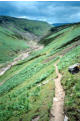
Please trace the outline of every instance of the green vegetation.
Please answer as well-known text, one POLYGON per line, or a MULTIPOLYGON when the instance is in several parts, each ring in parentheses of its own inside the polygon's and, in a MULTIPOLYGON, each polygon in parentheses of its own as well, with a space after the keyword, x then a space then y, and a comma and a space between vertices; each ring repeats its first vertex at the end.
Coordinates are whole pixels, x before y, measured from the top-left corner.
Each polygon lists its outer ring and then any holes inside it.
POLYGON ((67 71, 69 66, 70 65, 74 64, 78 62, 80 63, 80 58, 79 60, 80 56, 80 46, 77 46, 77 47, 73 49, 64 56, 63 57, 60 62, 59 65, 60 70, 63 75, 62 83, 64 87, 65 93, 66 91, 65 95, 66 93, 65 100, 65 111, 67 115, 68 115, 70 120, 72 121, 76 121, 80 119, 79 111, 80 107, 80 88, 79 84, 80 86, 80 80, 79 82, 80 78, 80 73, 78 73, 74 75, 71 74, 67 71))
MULTIPOLYGON (((80 72, 74 75, 70 74, 68 71, 68 67, 73 64, 76 63, 80 62, 80 39, 79 34, 80 28, 80 24, 75 24, 73 25, 65 28, 55 32, 55 31, 50 33, 43 39, 40 41, 45 45, 46 45, 43 49, 35 52, 31 52, 30 56, 27 58, 21 61, 10 69, 5 74, 0 77, 0 82, 4 82, 0 87, 0 120, 3 121, 15 121, 13 120, 20 121, 30 121, 34 118, 38 116, 40 117, 39 121, 49 121, 50 117, 50 111, 54 95, 54 79, 56 78, 55 67, 54 69, 54 64, 59 58, 60 60, 59 64, 58 62, 58 67, 63 76, 62 80, 62 84, 64 88, 66 96, 65 97, 65 112, 68 117, 70 121, 76 121, 80 119, 79 112, 80 114, 80 99, 79 101, 80 95, 80 85, 79 87, 80 81, 79 83, 80 76, 80 72), (59 57, 62 56, 62 58, 59 57)), ((26 48, 25 44, 20 44, 23 50, 26 48)), ((14 48, 18 49, 17 48, 17 42, 15 38, 15 43, 14 48)), ((26 42, 21 40, 21 42, 25 43, 26 42)), ((2 35, 6 37, 7 39, 7 35, 2 35)), ((8 46, 6 41, 6 47, 8 46)), ((6 30, 4 31, 10 31, 8 30, 4 29, 6 30)), ((1 29, 3 29, 2 26, 1 29)), ((5 42, 5 41, 6 40, 2 41, 5 42)))
POLYGON ((40 36, 45 35, 47 31, 51 28, 51 25, 46 22, 33 20, 24 19, 20 18, 16 18, 7 16, 0 16, 0 25, 3 26, 4 26, 4 22, 5 23, 5 27, 6 27, 13 31, 20 32, 30 32, 34 34, 35 35, 40 36))
POLYGON ((0 28, 0 63, 5 63, 7 61, 13 60, 13 58, 17 56, 19 52, 24 50, 28 48, 28 47, 27 43, 23 40, 18 39, 14 36, 11 35, 14 33, 5 28, 1 27, 0 28))
POLYGON ((48 120, 49 118, 49 111, 51 106, 53 94, 54 86, 53 77, 54 79, 56 75, 54 71, 55 71, 54 67, 53 66, 54 60, 53 60, 48 63, 43 64, 43 60, 47 57, 45 56, 41 56, 43 57, 36 58, 32 60, 27 62, 27 64, 25 61, 25 64, 19 65, 14 66, 1 77, 2 80, 6 80, 3 85, 0 86, 0 93, 1 97, 0 99, 1 107, 0 107, 2 111, 1 111, 0 115, 1 119, 1 121, 6 120, 18 120, 23 117, 24 117, 24 120, 26 120, 26 117, 28 116, 27 120, 31 120, 35 115, 40 115, 42 118, 42 120, 48 120), (50 80, 47 84, 43 85, 41 82, 49 80, 50 80), (4 100, 7 100, 5 104, 4 105, 4 100), (44 98, 46 100, 47 102, 44 102, 44 98), (15 73, 15 69, 17 69, 16 71, 16 75, 15 73), (38 113, 37 110, 40 110, 38 113), (3 116, 3 115, 5 115, 4 119, 3 116), (10 72, 14 72, 13 74, 10 72), (50 94, 47 92, 51 92, 50 94), (42 84, 41 85, 41 86, 38 85, 42 84), (6 79, 7 77, 7 81, 6 79), (26 112, 27 114, 26 116, 26 112), (45 113, 45 117, 44 115, 45 113), (23 66, 25 67, 22 67, 23 66), (47 91, 44 91, 45 90, 47 91))
MULTIPOLYGON (((24 19, 17 18, 5 16, 0 16, 0 64, 10 61, 12 61, 17 55, 18 57, 18 54, 24 50, 28 50, 29 46, 29 42, 32 40, 35 41, 39 39, 41 39, 39 38, 46 34, 51 27, 51 25, 45 22, 40 21, 36 21, 32 20, 24 19)), ((30 48, 32 48, 31 46, 30 48)))

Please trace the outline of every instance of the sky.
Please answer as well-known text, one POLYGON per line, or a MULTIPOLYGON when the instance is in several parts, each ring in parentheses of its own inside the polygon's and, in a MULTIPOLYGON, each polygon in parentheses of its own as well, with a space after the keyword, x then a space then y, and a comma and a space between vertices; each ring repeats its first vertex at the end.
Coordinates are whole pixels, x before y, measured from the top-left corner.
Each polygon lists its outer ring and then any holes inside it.
POLYGON ((53 24, 56 23, 65 23, 80 22, 80 1, 0 1, 0 15, 3 15, 16 17, 21 18, 25 18, 33 20, 37 20, 46 21, 49 23, 53 24))

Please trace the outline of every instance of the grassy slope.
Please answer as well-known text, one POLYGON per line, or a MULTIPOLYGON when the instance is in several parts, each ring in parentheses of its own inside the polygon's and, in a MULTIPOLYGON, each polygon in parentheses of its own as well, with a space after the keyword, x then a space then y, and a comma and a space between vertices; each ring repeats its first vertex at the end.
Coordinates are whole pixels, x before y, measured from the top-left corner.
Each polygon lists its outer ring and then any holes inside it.
POLYGON ((79 113, 80 105, 80 72, 76 74, 73 75, 68 72, 68 68, 70 64, 71 65, 79 62, 80 64, 80 45, 78 46, 77 47, 72 49, 73 50, 69 52, 64 55, 61 60, 59 64, 59 66, 60 70, 63 75, 62 84, 64 86, 65 94, 66 94, 65 99, 65 112, 67 116, 68 114, 69 120, 70 121, 79 121, 80 117, 80 111, 79 113))
POLYGON ((62 83, 64 87, 66 95, 65 100, 65 109, 66 113, 69 117, 69 121, 75 121, 79 119, 80 119, 79 114, 79 100, 80 96, 79 91, 80 90, 79 83, 80 74, 79 73, 74 75, 69 74, 68 70, 68 66, 75 63, 80 62, 80 42, 79 37, 75 42, 75 39, 80 33, 79 34, 80 29, 80 25, 73 25, 75 26, 60 31, 56 33, 53 33, 46 37, 46 41, 52 40, 50 41, 52 42, 46 42, 49 43, 45 48, 41 50, 36 52, 32 52, 30 57, 29 57, 23 61, 20 62, 9 70, 2 76, 0 77, 0 81, 4 81, 5 80, 4 84, 0 87, 0 113, 1 121, 14 121, 14 120, 18 121, 22 119, 24 121, 29 121, 33 118, 39 115, 40 117, 39 121, 49 121, 50 113, 50 109, 52 104, 52 100, 54 95, 54 78, 56 77, 54 65, 55 61, 58 59, 60 55, 64 55, 60 60, 60 64, 59 62, 58 66, 60 70, 63 75, 62 83), (49 83, 44 84, 42 83, 46 81, 49 83), (65 34, 61 35, 61 31, 65 32, 63 33, 65 34), (56 35, 60 35, 58 36, 56 38, 56 35))
POLYGON ((1 25, 11 29, 12 30, 16 30, 16 29, 20 31, 23 32, 27 32, 27 31, 32 33, 38 36, 42 36, 42 35, 46 34, 46 33, 51 27, 51 25, 46 22, 39 21, 33 20, 24 19, 20 18, 17 18, 5 16, 0 16, 0 23, 1 25), (14 27, 15 29, 13 29, 14 27))
POLYGON ((50 30, 51 25, 47 24, 49 23, 39 21, 35 21, 24 19, 15 18, 6 16, 0 16, 0 63, 5 63, 5 62, 13 60, 13 59, 19 52, 24 50, 27 49, 28 45, 27 45, 30 40, 35 40, 33 41, 37 40, 37 36, 43 36, 48 30, 49 28, 50 30))
POLYGON ((21 52, 19 51, 24 50, 28 48, 26 41, 22 40, 19 39, 12 35, 14 33, 5 28, 1 27, 0 28, 0 63, 3 63, 7 61, 12 60, 16 55, 17 57, 18 52, 21 52))

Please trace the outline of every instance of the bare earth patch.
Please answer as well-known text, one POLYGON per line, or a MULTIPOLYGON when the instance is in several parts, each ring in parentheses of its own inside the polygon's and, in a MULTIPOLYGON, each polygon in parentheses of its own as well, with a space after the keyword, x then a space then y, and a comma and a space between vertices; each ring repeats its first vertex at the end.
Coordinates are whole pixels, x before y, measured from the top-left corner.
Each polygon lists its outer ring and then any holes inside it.
POLYGON ((55 97, 53 99, 53 104, 51 110, 50 114, 51 113, 50 121, 64 121, 64 101, 65 93, 62 86, 60 81, 61 81, 62 76, 59 72, 57 65, 59 61, 56 61, 58 62, 54 65, 56 70, 57 78, 55 80, 55 97))

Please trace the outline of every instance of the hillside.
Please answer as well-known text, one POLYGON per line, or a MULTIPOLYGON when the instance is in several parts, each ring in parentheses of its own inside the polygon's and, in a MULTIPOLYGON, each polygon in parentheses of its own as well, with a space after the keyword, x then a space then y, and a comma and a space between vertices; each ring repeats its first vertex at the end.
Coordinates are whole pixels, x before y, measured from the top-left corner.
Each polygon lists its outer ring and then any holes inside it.
POLYGON ((0 25, 4 27, 9 29, 10 30, 14 32, 20 32, 24 33, 28 32, 32 33, 37 36, 41 36, 45 35, 47 31, 51 28, 51 25, 46 22, 34 20, 30 20, 21 18, 17 18, 6 16, 0 16, 0 25))
POLYGON ((26 41, 22 39, 18 39, 15 35, 14 37, 14 33, 11 31, 10 31, 7 29, 0 26, 0 65, 1 63, 5 63, 5 62, 13 60, 13 58, 15 58, 18 54, 19 52, 24 50, 29 48, 28 47, 28 46, 26 41))
POLYGON ((32 49, 34 45, 35 41, 37 43, 43 35, 47 33, 48 29, 50 29, 51 25, 47 24, 49 23, 39 21, 35 21, 24 19, 17 18, 5 16, 0 16, 0 64, 4 63, 5 62, 11 61, 17 56, 18 56, 19 53, 26 50, 29 50, 30 47, 32 49), (33 46, 31 47, 31 41, 33 41, 33 46))
MULTIPOLYGON (((55 96, 55 78, 57 78, 56 67, 55 69, 55 64, 58 60, 57 66, 56 66, 60 73, 62 74, 61 83, 65 92, 64 105, 64 114, 68 117, 69 121, 79 121, 80 117, 80 85, 80 81, 79 83, 80 77, 80 72, 73 75, 68 72, 68 67, 76 63, 80 63, 80 23, 76 23, 78 24, 71 24, 63 26, 52 28, 49 32, 44 38, 40 40, 40 44, 44 45, 44 48, 40 50, 34 51, 32 51, 28 57, 23 60, 18 62, 17 64, 13 66, 1 76, 0 77, 0 120, 3 121, 36 121, 34 120, 41 121, 49 121, 51 118, 51 108, 53 104, 53 99, 55 96)), ((25 48, 25 40, 24 43, 21 47, 25 48)), ((3 50, 2 48, 2 52, 4 52, 3 50)))
POLYGON ((71 24, 69 23, 53 23, 52 25, 56 27, 59 26, 66 25, 67 24, 71 24))

